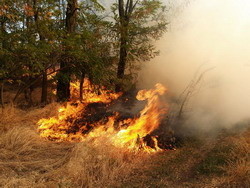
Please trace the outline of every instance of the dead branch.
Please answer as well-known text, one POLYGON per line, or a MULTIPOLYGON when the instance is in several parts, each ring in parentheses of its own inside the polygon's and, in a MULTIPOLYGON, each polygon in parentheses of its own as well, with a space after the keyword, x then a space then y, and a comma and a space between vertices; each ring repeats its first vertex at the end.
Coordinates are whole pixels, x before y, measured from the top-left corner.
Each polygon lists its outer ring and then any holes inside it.
POLYGON ((177 118, 180 119, 182 116, 184 109, 184 108, 187 104, 190 99, 193 95, 196 90, 196 89, 200 84, 199 91, 201 88, 201 82, 206 73, 214 69, 216 67, 209 68, 199 74, 200 70, 201 67, 199 67, 195 74, 193 78, 188 85, 181 94, 179 98, 183 98, 183 100, 181 102, 180 108, 178 112, 177 118), (183 96, 185 97, 182 97, 183 96))

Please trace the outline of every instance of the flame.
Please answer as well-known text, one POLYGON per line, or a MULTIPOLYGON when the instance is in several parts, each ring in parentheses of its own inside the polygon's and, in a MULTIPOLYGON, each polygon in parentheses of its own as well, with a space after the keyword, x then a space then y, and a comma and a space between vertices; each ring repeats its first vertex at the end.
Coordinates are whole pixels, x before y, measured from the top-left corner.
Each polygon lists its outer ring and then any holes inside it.
MULTIPOLYGON (((106 89, 103 86, 101 87, 94 85, 91 84, 89 79, 85 79, 84 81, 83 90, 83 101, 86 103, 96 103, 100 102, 105 103, 110 103, 111 101, 116 99, 121 96, 122 93, 114 93, 106 89)), ((71 91, 71 100, 75 100, 75 99, 79 98, 80 95, 79 82, 72 82, 71 85, 70 89, 71 91)))
MULTIPOLYGON (((130 118, 123 120, 118 120, 119 113, 109 116, 105 121, 101 120, 93 123, 81 122, 79 130, 71 132, 72 126, 77 119, 82 118, 83 112, 86 112, 86 107, 92 103, 102 103, 109 104, 114 100, 121 96, 121 93, 113 93, 103 87, 99 88, 92 85, 86 78, 83 89, 84 97, 83 101, 71 100, 75 102, 69 102, 59 108, 57 116, 47 119, 42 119, 38 121, 39 128, 38 129, 41 137, 60 142, 61 141, 68 141, 72 142, 75 141, 79 142, 90 139, 96 143, 101 142, 102 138, 111 141, 111 143, 117 147, 124 148, 131 150, 140 150, 148 152, 154 152, 162 150, 158 145, 157 137, 153 136, 149 136, 152 132, 158 128, 164 115, 167 111, 166 106, 161 104, 160 100, 160 96, 166 92, 166 88, 160 84, 156 84, 154 89, 148 90, 143 90, 139 91, 136 97, 139 100, 147 100, 147 103, 144 109, 142 110, 137 118, 130 118), (148 138, 150 141, 150 147, 146 140, 148 138), (98 93, 96 92, 96 88, 98 88, 98 93)), ((79 95, 79 83, 71 83, 71 92, 74 98, 79 95)))
MULTIPOLYGON (((166 113, 166 109, 164 108, 160 108, 159 109, 160 105, 159 95, 163 95, 166 91, 166 89, 163 85, 159 84, 156 84, 155 89, 148 90, 142 90, 138 92, 137 97, 138 100, 148 100, 148 102, 146 106, 140 113, 140 114, 139 118, 135 119, 131 119, 131 121, 130 125, 127 129, 121 130, 119 131, 115 137, 114 142, 119 145, 126 145, 130 148, 135 148, 135 146, 139 144, 143 149, 151 149, 144 144, 146 143, 141 143, 141 138, 142 138, 146 136, 159 127, 161 120, 163 116, 162 115, 166 113)), ((156 138, 154 136, 153 139, 155 147, 154 149, 159 150, 159 149, 156 138)))

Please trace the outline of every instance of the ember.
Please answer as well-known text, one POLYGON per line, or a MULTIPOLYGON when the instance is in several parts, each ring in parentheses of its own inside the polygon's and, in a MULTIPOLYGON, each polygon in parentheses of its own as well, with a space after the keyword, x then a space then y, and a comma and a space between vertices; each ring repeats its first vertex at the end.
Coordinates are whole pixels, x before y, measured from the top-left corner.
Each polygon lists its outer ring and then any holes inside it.
MULTIPOLYGON (((58 109, 58 116, 47 119, 41 119, 38 123, 39 127, 38 129, 40 136, 50 140, 59 142, 61 141, 80 142, 89 139, 97 140, 103 138, 110 141, 114 146, 122 148, 126 148, 130 150, 140 150, 149 152, 153 152, 162 150, 159 146, 157 136, 151 136, 150 134, 158 128, 163 118, 167 111, 166 106, 160 103, 160 96, 166 92, 166 88, 160 84, 156 84, 154 89, 148 90, 143 90, 139 91, 136 97, 139 100, 148 100, 146 105, 139 115, 124 119, 120 117, 120 113, 107 110, 112 101, 115 101, 121 94, 113 93, 103 88, 99 89, 98 95, 93 88, 97 88, 91 85, 89 81, 85 79, 84 89, 83 93, 85 98, 81 101, 78 100, 70 102, 58 109)), ((80 85, 74 82, 71 86, 72 91, 76 94, 80 91, 76 85, 80 85)))

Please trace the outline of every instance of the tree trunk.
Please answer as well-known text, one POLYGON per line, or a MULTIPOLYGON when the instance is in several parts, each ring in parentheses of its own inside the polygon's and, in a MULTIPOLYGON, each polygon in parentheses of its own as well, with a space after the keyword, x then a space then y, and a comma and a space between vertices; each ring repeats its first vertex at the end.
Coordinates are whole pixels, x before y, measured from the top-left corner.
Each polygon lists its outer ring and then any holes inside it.
POLYGON ((67 69, 67 64, 64 59, 65 58, 61 58, 60 66, 60 70, 57 75, 58 79, 57 86, 57 100, 60 102, 67 101, 70 97, 70 74, 68 70, 67 69))
MULTIPOLYGON (((70 71, 68 70, 70 67, 71 61, 66 61, 66 59, 71 59, 69 58, 61 58, 60 67, 61 71, 58 73, 57 92, 57 97, 58 101, 65 101, 69 99, 70 97, 70 71)), ((78 10, 77 0, 68 0, 67 8, 66 12, 66 16, 65 25, 67 33, 70 34, 75 32, 76 28, 77 8, 78 10)), ((65 52, 64 57, 67 57, 66 50, 67 52, 67 47, 64 48, 66 48, 65 52)))
MULTIPOLYGON (((27 95, 28 93, 27 97, 28 95, 28 104, 29 106, 33 106, 33 103, 32 94, 34 90, 34 86, 35 85, 31 84, 27 90, 27 95)), ((34 78, 31 76, 29 76, 29 83, 32 83, 34 82, 34 78)))
POLYGON ((34 86, 32 85, 29 89, 29 94, 28 92, 29 96, 29 106, 33 106, 33 103, 32 94, 34 90, 34 86))
POLYGON ((126 40, 126 36, 121 36, 120 41, 121 45, 120 43, 120 53, 118 66, 117 75, 118 81, 119 79, 119 83, 116 84, 116 92, 120 92, 122 89, 122 83, 121 85, 120 81, 123 79, 125 73, 125 69, 127 57, 127 50, 126 46, 127 44, 126 40))
POLYGON ((118 7, 119 11, 120 23, 120 44, 119 59, 117 73, 118 83, 117 83, 115 88, 116 92, 119 92, 123 90, 121 81, 124 78, 127 60, 128 50, 128 28, 131 14, 135 5, 133 4, 133 0, 127 0, 126 6, 124 9, 124 2, 123 0, 119 0, 118 7))
MULTIPOLYGON (((45 39, 45 38, 41 31, 39 23, 40 19, 39 21, 39 7, 37 7, 37 0, 33 0, 34 19, 35 23, 36 23, 36 27, 39 34, 39 37, 40 41, 44 41, 45 39)), ((41 102, 42 104, 46 104, 47 102, 47 86, 48 88, 47 83, 47 71, 45 67, 44 70, 42 74, 42 85, 41 98, 41 102)))
POLYGON ((3 80, 0 84, 0 100, 2 108, 4 108, 4 98, 3 94, 4 86, 4 82, 3 80))
POLYGON ((85 74, 83 71, 82 76, 80 82, 80 94, 79 98, 80 96, 80 101, 84 100, 83 99, 83 88, 85 76, 85 74))
MULTIPOLYGON (((3 38, 2 36, 2 40, 0 44, 0 49, 3 48, 1 49, 5 49, 7 48, 6 43, 5 34, 7 33, 6 30, 5 25, 5 21, 2 21, 5 19, 1 19, 3 20, 0 22, 0 34, 2 34, 3 38)), ((4 78, 0 83, 0 102, 3 109, 4 107, 4 101, 3 94, 4 82, 4 78)))
POLYGON ((76 23, 77 15, 77 11, 78 7, 77 0, 68 0, 67 8, 66 13, 66 31, 69 33, 74 33, 76 29, 76 23))
POLYGON ((1 23, 0 27, 1 25, 1 33, 3 37, 2 38, 1 45, 3 49, 6 49, 7 47, 6 38, 5 37, 7 33, 6 29, 6 25, 5 21, 2 20, 0 23, 1 23))
POLYGON ((47 72, 45 71, 43 72, 42 83, 42 90, 41 94, 42 92, 41 97, 41 102, 42 104, 46 104, 47 102, 47 90, 48 86, 47 81, 47 72))

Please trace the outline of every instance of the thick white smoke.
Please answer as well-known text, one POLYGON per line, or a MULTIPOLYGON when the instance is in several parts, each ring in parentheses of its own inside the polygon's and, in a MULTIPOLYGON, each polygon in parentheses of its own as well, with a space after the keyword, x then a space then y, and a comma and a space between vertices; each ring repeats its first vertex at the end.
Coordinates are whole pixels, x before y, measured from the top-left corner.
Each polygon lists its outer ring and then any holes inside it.
POLYGON ((165 84, 169 89, 170 94, 176 96, 180 94, 188 84, 199 67, 203 70, 214 67, 214 69, 206 73, 203 79, 202 86, 198 93, 192 97, 189 103, 189 126, 197 126, 207 130, 222 125, 226 127, 231 127, 238 123, 250 118, 250 0, 196 0, 190 2, 188 6, 184 8, 180 14, 170 21, 171 22, 169 31, 165 35, 157 44, 157 48, 161 51, 161 55, 145 66, 142 71, 140 78, 142 87, 149 87, 158 82, 165 84))

